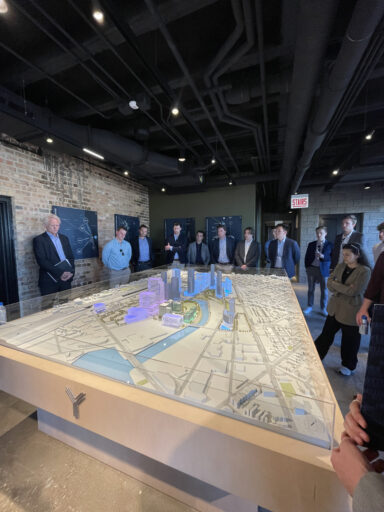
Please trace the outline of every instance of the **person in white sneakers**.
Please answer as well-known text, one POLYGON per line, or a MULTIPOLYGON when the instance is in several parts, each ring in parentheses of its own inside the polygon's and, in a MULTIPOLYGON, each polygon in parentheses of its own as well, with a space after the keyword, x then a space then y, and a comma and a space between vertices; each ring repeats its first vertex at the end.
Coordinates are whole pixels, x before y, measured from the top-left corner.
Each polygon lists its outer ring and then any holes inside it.
POLYGON ((314 342, 321 359, 324 359, 334 340, 336 333, 341 329, 342 333, 341 346, 341 367, 338 372, 345 376, 350 376, 354 372, 358 361, 357 357, 361 337, 356 320, 356 315, 363 302, 363 297, 369 281, 371 272, 369 267, 361 264, 361 253, 359 244, 346 244, 343 248, 343 263, 339 263, 328 279, 328 290, 332 292, 327 309, 328 314, 322 332, 314 342))

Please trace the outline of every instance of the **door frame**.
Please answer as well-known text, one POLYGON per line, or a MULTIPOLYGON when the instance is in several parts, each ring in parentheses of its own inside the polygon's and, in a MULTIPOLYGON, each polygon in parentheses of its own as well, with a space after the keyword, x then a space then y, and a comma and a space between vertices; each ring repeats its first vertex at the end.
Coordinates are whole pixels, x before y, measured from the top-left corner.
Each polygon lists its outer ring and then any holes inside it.
POLYGON ((0 247, 0 265, 2 265, 4 269, 5 298, 5 304, 15 303, 19 301, 17 270, 15 251, 14 239, 13 218, 12 201, 11 197, 0 195, 0 204, 1 204, 4 217, 4 222, 0 222, 1 239, 3 240, 3 247, 0 247))

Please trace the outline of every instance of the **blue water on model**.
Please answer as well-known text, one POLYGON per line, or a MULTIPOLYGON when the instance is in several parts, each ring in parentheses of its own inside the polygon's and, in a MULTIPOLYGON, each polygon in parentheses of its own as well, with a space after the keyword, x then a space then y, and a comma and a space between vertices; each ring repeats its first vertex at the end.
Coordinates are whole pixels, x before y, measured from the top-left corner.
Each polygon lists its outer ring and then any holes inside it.
POLYGON ((73 365, 114 379, 133 384, 133 380, 131 379, 129 374, 134 367, 129 361, 122 357, 118 351, 114 349, 103 349, 87 353, 82 356, 73 363, 73 365))
MULTIPOLYGON (((135 368, 129 361, 121 356, 118 350, 113 349, 102 349, 85 354, 75 361, 73 365, 114 379, 133 384, 133 381, 130 376, 130 372, 135 368)), ((197 329, 207 323, 209 316, 208 306, 205 300, 196 300, 200 305, 202 313, 201 321, 193 326, 189 326, 174 333, 155 344, 145 349, 134 356, 142 363, 151 358, 153 358, 164 350, 169 348, 192 333, 197 329)))

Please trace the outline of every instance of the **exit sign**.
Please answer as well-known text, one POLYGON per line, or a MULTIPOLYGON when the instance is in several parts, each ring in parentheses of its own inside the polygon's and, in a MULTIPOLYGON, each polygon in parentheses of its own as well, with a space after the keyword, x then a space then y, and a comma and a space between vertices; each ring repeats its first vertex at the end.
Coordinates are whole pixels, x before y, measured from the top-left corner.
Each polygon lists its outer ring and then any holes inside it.
POLYGON ((291 208, 294 209, 304 208, 308 208, 309 204, 309 195, 307 194, 300 194, 296 195, 292 195, 291 198, 291 208))

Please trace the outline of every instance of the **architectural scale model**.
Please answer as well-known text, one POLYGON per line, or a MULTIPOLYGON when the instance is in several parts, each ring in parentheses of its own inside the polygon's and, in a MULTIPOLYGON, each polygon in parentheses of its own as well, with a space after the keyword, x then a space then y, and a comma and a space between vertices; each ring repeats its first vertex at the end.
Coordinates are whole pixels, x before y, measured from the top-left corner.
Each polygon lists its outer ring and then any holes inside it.
POLYGON ((223 275, 212 266, 210 272, 198 272, 194 269, 170 269, 130 284, 71 301, 0 326, 0 341, 27 352, 80 368, 227 415, 327 448, 331 447, 333 434, 334 404, 327 382, 304 319, 288 278, 282 275, 237 273, 223 275))

